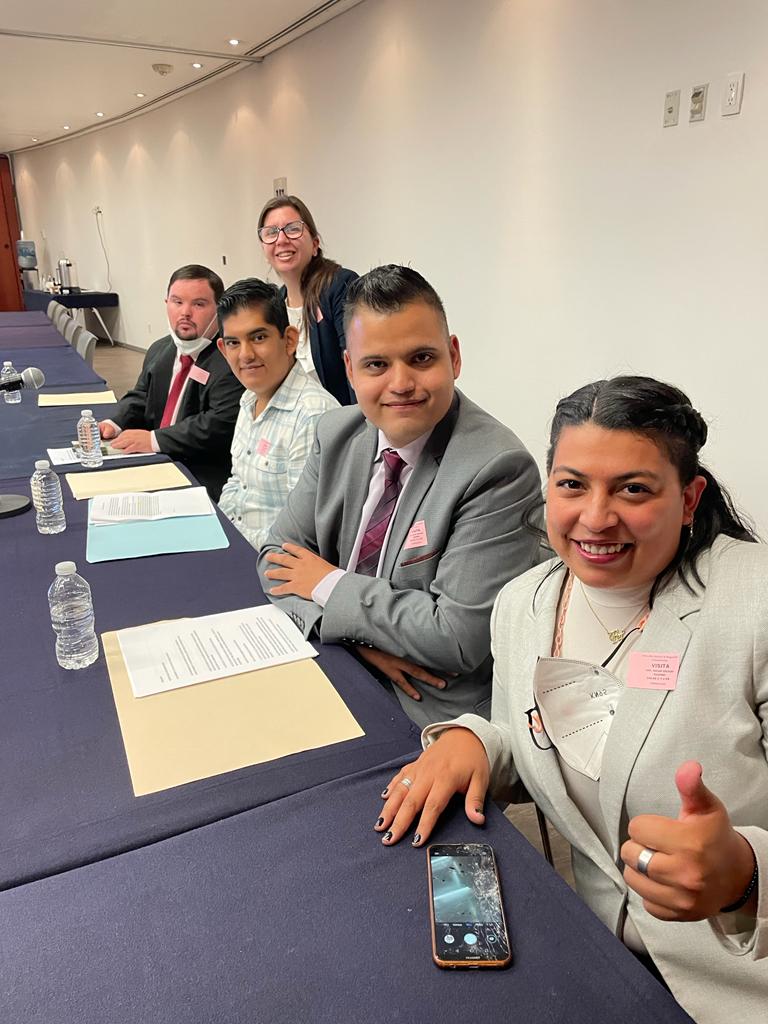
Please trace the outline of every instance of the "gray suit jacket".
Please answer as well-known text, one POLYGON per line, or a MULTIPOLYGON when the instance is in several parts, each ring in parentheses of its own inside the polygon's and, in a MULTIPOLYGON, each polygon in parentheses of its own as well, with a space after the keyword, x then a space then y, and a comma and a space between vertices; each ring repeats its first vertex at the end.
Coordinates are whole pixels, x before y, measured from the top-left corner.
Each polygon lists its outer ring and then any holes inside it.
POLYGON ((575 878, 580 894, 612 931, 621 934, 628 902, 634 924, 676 998, 700 1024, 718 1024, 733 1017, 743 1024, 764 1024, 768 1017, 768 622, 768 547, 720 538, 698 564, 706 588, 693 594, 676 581, 659 595, 635 651, 680 654, 681 662, 675 691, 627 689, 621 695, 604 754, 598 795, 612 848, 606 850, 567 793, 555 751, 537 749, 531 738, 525 712, 533 706, 532 679, 537 657, 550 655, 563 569, 555 572, 537 589, 552 561, 514 581, 499 594, 491 624, 496 665, 491 723, 469 715, 454 723, 469 726, 483 741, 492 767, 492 788, 498 796, 508 795, 518 776, 546 816, 572 845, 575 878), (645 912, 640 897, 624 884, 620 851, 630 818, 646 812, 676 818, 681 805, 674 781, 675 769, 689 758, 703 763, 705 784, 726 804, 733 823, 754 847, 760 870, 758 927, 727 936, 722 928, 744 927, 745 917, 725 914, 708 922, 667 923, 645 912))
MULTIPOLYGON (((523 513, 540 495, 540 478, 532 457, 512 432, 457 391, 452 409, 433 431, 408 482, 391 529, 381 576, 377 579, 349 572, 338 582, 324 609, 311 601, 292 597, 274 598, 307 635, 317 625, 323 642, 343 641, 370 645, 411 660, 439 674, 453 673, 443 691, 413 680, 423 699, 418 703, 397 689, 397 696, 409 716, 420 725, 470 710, 489 715, 491 670, 489 620, 493 601, 505 582, 537 562, 539 541, 520 523, 523 513), (428 541, 420 547, 404 547, 411 527, 423 520, 428 541)), ((267 553, 290 541, 311 549, 336 566, 346 568, 355 541, 369 487, 378 434, 356 405, 328 412, 319 421, 314 449, 296 486, 260 552, 259 571, 265 592, 274 584, 264 577, 267 553)))

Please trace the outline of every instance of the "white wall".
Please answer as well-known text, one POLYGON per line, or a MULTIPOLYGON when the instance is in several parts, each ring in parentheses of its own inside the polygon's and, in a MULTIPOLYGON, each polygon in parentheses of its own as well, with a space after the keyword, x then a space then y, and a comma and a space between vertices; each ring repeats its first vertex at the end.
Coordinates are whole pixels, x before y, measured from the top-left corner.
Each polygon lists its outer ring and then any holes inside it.
POLYGON ((369 0, 252 68, 124 125, 16 158, 17 184, 26 236, 46 239, 44 254, 52 264, 64 252, 77 261, 81 282, 94 288, 107 283, 91 207, 102 206, 115 290, 121 294, 120 340, 144 346, 164 332, 162 294, 169 271, 184 262, 203 262, 221 271, 226 282, 266 270, 255 236, 255 219, 276 175, 288 175, 289 189, 306 198, 320 225, 329 254, 360 271, 384 261, 408 261, 436 284, 465 350, 464 390, 516 430, 541 460, 555 399, 588 380, 625 370, 657 375, 683 386, 713 425, 705 456, 768 533, 768 491, 763 453, 767 252, 765 183, 768 146, 763 108, 768 102, 768 5, 764 1, 650 0, 369 0), (720 117, 720 94, 726 74, 739 69, 748 75, 741 115, 720 117), (699 82, 711 83, 706 121, 687 124, 686 91, 699 82), (664 93, 673 87, 684 90, 680 126, 661 129, 664 93))

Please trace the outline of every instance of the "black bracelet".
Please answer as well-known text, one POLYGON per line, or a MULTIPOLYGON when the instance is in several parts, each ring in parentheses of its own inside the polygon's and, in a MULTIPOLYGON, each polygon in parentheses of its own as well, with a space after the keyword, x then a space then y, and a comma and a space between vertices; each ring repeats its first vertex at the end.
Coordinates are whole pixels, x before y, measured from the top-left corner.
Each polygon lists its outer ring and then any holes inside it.
POLYGON ((719 913, 730 913, 741 909, 749 900, 758 883, 758 867, 757 860, 755 857, 755 865, 753 873, 749 883, 742 896, 734 902, 720 909, 719 913))

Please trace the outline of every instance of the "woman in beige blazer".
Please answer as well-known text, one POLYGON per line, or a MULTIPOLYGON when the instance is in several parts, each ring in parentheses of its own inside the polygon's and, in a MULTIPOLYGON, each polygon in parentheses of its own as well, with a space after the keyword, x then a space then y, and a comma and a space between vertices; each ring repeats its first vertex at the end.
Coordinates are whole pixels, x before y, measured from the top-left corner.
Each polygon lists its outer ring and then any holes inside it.
POLYGON ((506 799, 519 781, 571 845, 577 889, 594 911, 634 953, 657 970, 680 1003, 701 1024, 716 1024, 734 1015, 744 1024, 768 1020, 768 883, 768 691, 768 547, 757 544, 717 481, 697 460, 707 434, 706 424, 680 390, 647 378, 624 377, 588 385, 557 404, 548 453, 547 534, 557 557, 508 584, 498 596, 491 625, 495 665, 491 723, 469 715, 425 730, 425 753, 392 778, 377 826, 386 845, 399 841, 417 817, 413 845, 423 845, 443 807, 455 792, 465 793, 468 819, 482 825, 485 791, 506 799))

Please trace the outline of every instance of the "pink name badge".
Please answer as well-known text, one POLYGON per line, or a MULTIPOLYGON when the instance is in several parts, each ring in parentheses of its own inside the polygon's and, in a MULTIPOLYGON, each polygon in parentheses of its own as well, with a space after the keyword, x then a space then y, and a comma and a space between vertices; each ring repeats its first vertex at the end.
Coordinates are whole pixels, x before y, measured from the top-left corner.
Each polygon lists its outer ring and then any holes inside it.
POLYGON ((315 319, 318 324, 324 320, 324 317, 321 308, 318 306, 316 310, 316 315, 315 319))
POLYGON ((676 654, 650 653, 644 652, 631 652, 629 656, 627 683, 628 687, 645 689, 670 691, 676 689, 680 660, 680 656, 676 654))
POLYGON ((256 450, 257 454, 262 456, 266 456, 270 450, 271 446, 271 442, 265 438, 261 438, 257 443, 256 450))
POLYGON ((210 375, 209 371, 207 371, 199 367, 195 364, 190 369, 189 374, 189 378, 203 385, 204 385, 208 382, 210 375))
POLYGON ((424 520, 421 520, 414 523, 409 532, 404 546, 404 550, 420 547, 427 544, 427 534, 424 520))

